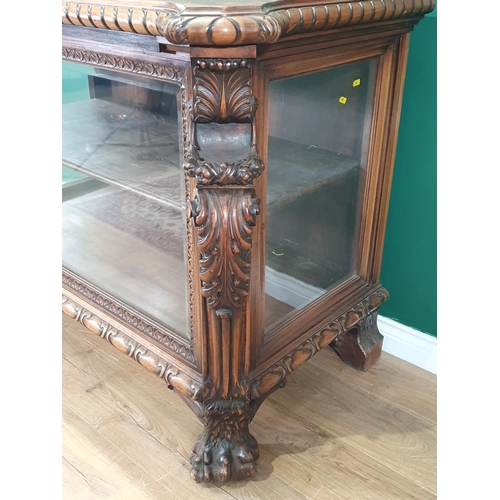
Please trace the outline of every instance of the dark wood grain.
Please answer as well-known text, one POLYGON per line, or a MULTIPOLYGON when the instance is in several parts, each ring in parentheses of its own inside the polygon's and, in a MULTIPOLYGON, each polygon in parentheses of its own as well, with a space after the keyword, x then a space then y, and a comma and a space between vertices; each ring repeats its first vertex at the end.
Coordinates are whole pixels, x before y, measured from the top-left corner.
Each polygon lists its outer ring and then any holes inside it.
MULTIPOLYGON (((63 152, 65 166, 91 178, 68 187, 63 196, 67 214, 73 215, 78 201, 97 198, 119 187, 126 198, 118 205, 131 214, 129 224, 101 225, 117 215, 116 205, 92 217, 65 218, 65 237, 80 265, 63 270, 64 312, 168 383, 204 425, 190 456, 191 476, 196 482, 223 484, 257 474, 257 458, 266 469, 283 445, 277 442, 259 447, 250 425, 265 399, 284 386, 293 372, 330 344, 347 364, 364 371, 380 357, 382 338, 375 325, 379 307, 389 297, 379 278, 410 31, 434 5, 433 0, 337 1, 320 5, 313 0, 210 5, 204 0, 183 5, 157 1, 115 0, 110 4, 63 2, 63 59, 93 68, 95 74, 111 74, 116 84, 105 84, 91 77, 89 101, 64 107, 65 127, 72 137, 63 152), (322 113, 333 114, 327 104, 309 95, 304 104, 269 116, 278 97, 270 91, 288 78, 313 74, 321 80, 324 71, 343 67, 333 86, 353 85, 354 74, 369 67, 361 78, 369 81, 373 92, 355 106, 343 109, 337 124, 327 132, 313 128, 322 113), (322 293, 298 309, 275 297, 266 300, 266 265, 274 264, 265 247, 274 237, 278 244, 304 239, 307 256, 297 252, 273 267, 300 281, 312 280, 322 293), (140 240, 151 248, 179 246, 155 259, 149 250, 129 267, 112 262, 137 249, 140 240), (149 165, 136 159, 146 141, 159 156, 149 165), (92 236, 107 244, 106 264, 93 252, 92 236), (359 200, 355 222, 342 211, 353 199, 359 200), (103 115, 131 118, 126 125, 100 122, 103 115), (162 100, 148 99, 143 88, 161 92, 162 100), (313 278, 304 268, 308 259, 317 263, 313 278), (151 125, 161 119, 155 140, 150 140, 151 125), (185 312, 182 326, 175 321, 176 307, 185 312), (108 147, 110 138, 122 147, 121 153, 108 147), (338 275, 328 275, 336 261, 340 262, 338 275), (151 218, 137 217, 139 204, 151 218), (289 128, 292 137, 280 136, 280 128, 289 128), (157 287, 160 275, 169 282, 157 287), (342 252, 331 249, 336 241, 342 252)), ((327 420, 318 375, 309 377, 310 401, 318 407, 321 418, 293 429, 293 435, 305 441, 319 428, 335 434, 338 424, 327 420)), ((338 476, 343 458, 356 462, 367 445, 357 443, 331 448, 338 476)), ((403 480, 390 490, 396 497, 417 498, 415 486, 403 480)), ((245 483, 250 495, 280 494, 275 482, 268 489, 257 482, 245 483)), ((145 478, 134 473, 137 482, 162 479, 161 462, 155 461, 145 478)), ((294 488, 308 483, 295 465, 288 463, 294 488)), ((378 485, 384 473, 373 458, 369 479, 378 485)), ((295 498, 321 497, 320 490, 308 486, 295 498)), ((111 421, 99 429, 126 441, 111 421)), ((284 417, 304 410, 284 401, 284 417)), ((66 411, 66 427, 73 432, 77 420, 66 411)), ((148 436, 146 448, 154 454, 161 448, 148 436)), ((167 474, 181 465, 178 457, 170 458, 167 474)), ((260 421, 260 438, 266 418, 277 418, 277 407, 260 421)), ((369 412, 356 411, 365 430, 369 412)), ((335 485, 323 474, 331 499, 335 485)), ((126 454, 142 441, 135 434, 126 454)), ((79 412, 81 402, 74 398, 70 404, 79 412)), ((117 491, 113 482, 102 494, 117 491)), ((322 461, 315 455, 307 465, 322 461)), ((181 454, 191 453, 183 443, 181 454)), ((99 392, 100 405, 107 398, 99 392)), ((150 408, 160 403, 153 397, 150 408)))

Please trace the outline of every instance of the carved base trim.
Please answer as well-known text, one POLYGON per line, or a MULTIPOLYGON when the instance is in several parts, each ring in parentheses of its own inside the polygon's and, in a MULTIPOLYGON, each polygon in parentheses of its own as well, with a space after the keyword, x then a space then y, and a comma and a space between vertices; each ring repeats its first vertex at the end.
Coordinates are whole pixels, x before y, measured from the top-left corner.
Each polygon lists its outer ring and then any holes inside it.
POLYGON ((131 311, 123 304, 116 299, 99 290, 79 277, 78 277, 66 269, 62 270, 62 280, 63 288, 70 289, 87 300, 95 304, 98 308, 106 310, 107 313, 125 323, 132 329, 136 330, 169 350, 174 354, 184 359, 194 367, 194 352, 192 346, 185 340, 169 334, 153 324, 149 319, 142 315, 131 311))
POLYGON ((177 391, 194 411, 200 416, 200 407, 198 402, 201 398, 202 389, 201 384, 193 379, 174 365, 150 350, 138 341, 99 317, 93 312, 87 309, 63 293, 62 298, 62 311, 66 314, 80 323, 92 332, 96 334, 152 372, 162 379, 168 384, 168 388, 177 391))
MULTIPOLYGON (((389 293, 381 287, 315 334, 293 350, 276 363, 252 380, 250 393, 252 400, 264 397, 279 384, 283 382, 290 373, 307 361, 322 348, 334 343, 336 348, 341 346, 347 333, 352 330, 355 326, 379 307, 388 298, 389 293)), ((375 356, 376 350, 372 355, 375 356)))

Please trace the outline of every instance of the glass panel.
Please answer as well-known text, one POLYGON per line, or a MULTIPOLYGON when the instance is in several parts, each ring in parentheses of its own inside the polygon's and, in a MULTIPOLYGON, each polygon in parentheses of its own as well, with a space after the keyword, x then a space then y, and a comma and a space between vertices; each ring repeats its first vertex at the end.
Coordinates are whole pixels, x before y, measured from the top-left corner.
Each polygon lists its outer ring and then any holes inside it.
POLYGON ((185 200, 179 146, 176 85, 71 63, 63 63, 63 107, 62 148, 63 180, 62 195, 63 265, 67 268, 135 309, 144 313, 189 339, 186 249, 185 200))
POLYGON ((295 311, 312 302, 326 291, 356 273, 357 248, 360 217, 360 203, 363 188, 371 117, 376 60, 353 63, 318 73, 270 82, 266 255, 266 331, 270 330, 295 311))

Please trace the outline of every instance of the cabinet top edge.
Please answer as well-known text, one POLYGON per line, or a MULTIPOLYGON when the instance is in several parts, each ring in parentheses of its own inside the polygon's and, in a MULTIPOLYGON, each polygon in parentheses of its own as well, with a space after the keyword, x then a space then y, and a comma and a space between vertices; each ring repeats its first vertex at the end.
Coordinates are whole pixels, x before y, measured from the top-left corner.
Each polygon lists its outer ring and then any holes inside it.
POLYGON ((228 46, 270 44, 288 36, 332 30, 359 25, 368 28, 386 21, 411 20, 413 24, 435 8, 435 0, 340 0, 323 2, 316 0, 281 0, 247 3, 242 0, 195 0, 184 3, 177 3, 158 0, 112 0, 108 3, 62 1, 62 23, 86 27, 164 37, 171 44, 198 46, 228 46))

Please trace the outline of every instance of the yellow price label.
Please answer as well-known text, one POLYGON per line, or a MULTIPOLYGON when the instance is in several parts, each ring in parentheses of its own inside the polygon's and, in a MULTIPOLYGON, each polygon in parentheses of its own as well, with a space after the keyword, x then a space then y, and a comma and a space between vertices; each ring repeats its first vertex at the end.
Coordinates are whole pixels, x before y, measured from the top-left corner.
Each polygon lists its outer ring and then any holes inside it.
POLYGON ((346 104, 347 100, 347 98, 343 96, 342 95, 339 99, 339 102, 342 104, 346 104))
POLYGON ((355 87, 360 85, 361 81, 360 79, 356 79, 355 81, 354 79, 352 86, 355 87))

